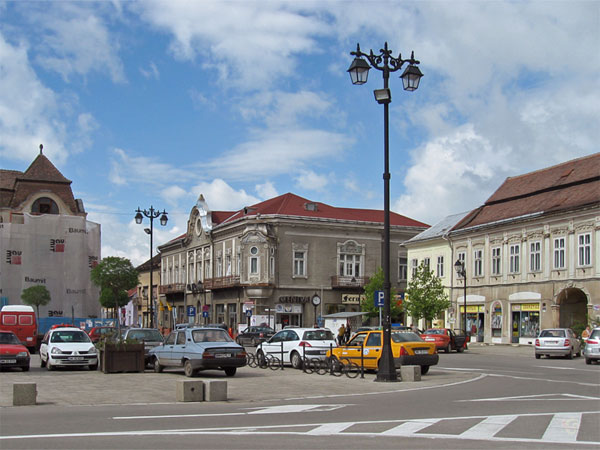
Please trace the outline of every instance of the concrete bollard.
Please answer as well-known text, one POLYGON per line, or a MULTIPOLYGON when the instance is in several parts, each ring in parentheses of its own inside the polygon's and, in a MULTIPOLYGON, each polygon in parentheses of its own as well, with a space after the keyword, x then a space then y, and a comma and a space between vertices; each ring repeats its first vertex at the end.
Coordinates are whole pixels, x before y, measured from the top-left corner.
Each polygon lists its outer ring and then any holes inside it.
POLYGON ((199 402, 204 401, 204 382, 197 380, 189 381, 177 381, 176 390, 176 401, 181 402, 199 402))
POLYGON ((36 383, 14 383, 13 386, 13 406, 36 405, 36 400, 37 394, 36 383))
POLYGON ((403 382, 408 382, 421 381, 421 370, 420 366, 412 365, 407 365, 405 366, 401 366, 401 378, 403 382))
POLYGON ((205 397, 206 401, 227 401, 227 381, 223 380, 212 380, 206 382, 205 391, 205 397))

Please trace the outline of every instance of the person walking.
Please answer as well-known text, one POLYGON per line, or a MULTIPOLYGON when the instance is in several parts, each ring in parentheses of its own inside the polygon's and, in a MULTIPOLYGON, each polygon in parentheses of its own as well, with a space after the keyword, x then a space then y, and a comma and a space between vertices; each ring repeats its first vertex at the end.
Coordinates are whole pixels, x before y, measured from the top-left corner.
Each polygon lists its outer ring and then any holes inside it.
POLYGON ((589 337, 591 333, 590 326, 588 325, 583 331, 581 336, 583 340, 587 340, 589 337))
POLYGON ((344 341, 346 329, 343 323, 338 330, 338 337, 337 335, 338 341, 338 345, 340 345, 340 346, 344 344, 344 341))
POLYGON ((349 342, 351 335, 351 326, 349 322, 346 327, 345 332, 344 339, 345 343, 349 342))

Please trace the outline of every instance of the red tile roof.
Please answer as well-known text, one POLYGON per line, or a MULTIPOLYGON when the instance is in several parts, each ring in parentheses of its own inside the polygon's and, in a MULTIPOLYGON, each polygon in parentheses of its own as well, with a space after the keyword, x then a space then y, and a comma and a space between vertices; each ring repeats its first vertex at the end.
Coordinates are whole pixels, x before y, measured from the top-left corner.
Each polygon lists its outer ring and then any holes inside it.
POLYGON ((534 214, 555 212, 600 204, 600 152, 570 161, 561 164, 507 179, 482 206, 468 214, 454 229, 466 228, 534 214))

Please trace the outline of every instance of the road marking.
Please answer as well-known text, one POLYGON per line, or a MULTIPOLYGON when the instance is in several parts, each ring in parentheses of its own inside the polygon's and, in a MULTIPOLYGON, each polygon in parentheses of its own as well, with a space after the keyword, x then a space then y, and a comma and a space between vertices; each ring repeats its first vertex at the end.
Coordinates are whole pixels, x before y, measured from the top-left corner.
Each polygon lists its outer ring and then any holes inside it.
POLYGON ((598 370, 590 369, 586 369, 575 367, 569 367, 549 366, 534 366, 536 367, 553 369, 560 370, 571 370, 584 371, 591 372, 600 373, 598 370))
POLYGON ((600 386, 600 384, 594 383, 586 383, 570 381, 560 380, 552 380, 544 378, 540 378, 522 377, 508 375, 494 374, 489 373, 485 375, 496 377, 502 377, 511 378, 519 380, 536 381, 554 383, 562 383, 596 387, 600 386))
POLYGON ((475 402, 498 401, 527 401, 536 400, 543 401, 566 400, 593 400, 597 401, 600 400, 600 397, 596 397, 584 396, 574 394, 564 393, 551 393, 547 394, 527 395, 522 396, 500 397, 494 398, 472 399, 457 400, 454 402, 475 402), (566 398, 541 398, 543 397, 568 397, 566 398))
POLYGON ((576 441, 580 425, 582 413, 559 413, 554 415, 541 440, 547 441, 573 443, 577 442, 576 441))
POLYGON ((0 436, 0 441, 9 440, 97 437, 117 437, 185 435, 277 435, 295 435, 304 436, 308 435, 331 436, 389 437, 400 436, 415 438, 452 439, 503 442, 549 443, 598 446, 600 442, 586 441, 576 441, 583 414, 600 414, 599 410, 571 413, 535 413, 508 415, 409 419, 351 422, 288 424, 248 427, 219 427, 187 429, 146 430, 115 432, 66 433, 54 434, 0 436), (495 437, 498 432, 518 418, 552 416, 550 423, 541 438, 495 437), (463 426, 463 419, 483 419, 482 421, 459 434, 431 433, 421 433, 422 430, 443 421, 450 422, 455 421, 457 428, 463 426), (372 425, 389 424, 392 428, 382 432, 353 432, 348 429, 355 425, 372 425), (304 429, 313 427, 308 432, 304 429))

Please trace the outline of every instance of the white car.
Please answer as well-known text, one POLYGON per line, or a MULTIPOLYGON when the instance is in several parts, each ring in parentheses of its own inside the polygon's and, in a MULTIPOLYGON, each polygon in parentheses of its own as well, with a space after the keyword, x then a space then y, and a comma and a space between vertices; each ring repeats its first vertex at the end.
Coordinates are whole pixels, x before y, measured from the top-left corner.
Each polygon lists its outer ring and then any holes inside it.
POLYGON ((61 328, 52 329, 47 332, 42 341, 40 348, 40 363, 41 367, 45 367, 49 370, 53 370, 55 367, 78 366, 88 366, 90 370, 97 370, 98 366, 98 355, 97 350, 86 332, 76 327, 59 327, 61 328))
POLYGON ((595 360, 596 362, 600 361, 600 328, 596 327, 592 331, 586 342, 585 349, 585 358, 586 364, 591 364, 595 360))
POLYGON ((310 360, 315 358, 323 360, 326 359, 327 353, 332 347, 337 347, 334 335, 329 329, 323 328, 287 328, 278 332, 268 340, 258 345, 256 350, 258 358, 272 356, 281 359, 283 355, 283 364, 289 364, 298 369, 302 367, 303 356, 310 360))
POLYGON ((570 328, 557 328, 553 329, 545 329, 541 331, 539 335, 535 340, 535 358, 540 359, 542 355, 553 356, 562 356, 571 359, 575 356, 581 356, 581 345, 579 340, 570 328))

